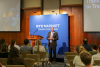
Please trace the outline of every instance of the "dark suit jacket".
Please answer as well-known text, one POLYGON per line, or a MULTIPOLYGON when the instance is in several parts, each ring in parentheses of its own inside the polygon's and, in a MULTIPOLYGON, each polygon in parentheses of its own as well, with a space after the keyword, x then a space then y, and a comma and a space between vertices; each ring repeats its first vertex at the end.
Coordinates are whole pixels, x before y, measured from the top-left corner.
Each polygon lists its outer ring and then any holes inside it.
POLYGON ((84 44, 83 47, 88 51, 92 51, 91 46, 91 44, 84 44))
MULTIPOLYGON (((52 44, 53 46, 57 46, 56 40, 58 40, 58 33, 56 32, 54 32, 53 35, 54 40, 52 40, 52 44)), ((50 44, 50 40, 48 38, 50 37, 51 33, 50 31, 47 36, 48 43, 48 47, 50 44)))

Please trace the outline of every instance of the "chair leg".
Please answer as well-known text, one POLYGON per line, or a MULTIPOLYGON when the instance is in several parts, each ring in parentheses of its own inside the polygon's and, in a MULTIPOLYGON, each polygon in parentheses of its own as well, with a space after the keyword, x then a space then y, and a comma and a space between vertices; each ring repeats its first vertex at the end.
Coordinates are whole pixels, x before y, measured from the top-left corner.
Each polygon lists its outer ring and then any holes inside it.
POLYGON ((46 62, 46 67, 47 67, 47 60, 46 62))
POLYGON ((42 67, 44 67, 44 62, 42 62, 42 67))

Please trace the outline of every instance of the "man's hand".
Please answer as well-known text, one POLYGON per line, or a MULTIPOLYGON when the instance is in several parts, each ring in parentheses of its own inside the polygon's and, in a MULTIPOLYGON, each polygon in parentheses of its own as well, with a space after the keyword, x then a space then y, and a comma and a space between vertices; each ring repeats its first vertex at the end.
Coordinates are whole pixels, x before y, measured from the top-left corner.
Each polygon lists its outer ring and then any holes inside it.
POLYGON ((53 40, 55 38, 48 38, 49 40, 53 40))

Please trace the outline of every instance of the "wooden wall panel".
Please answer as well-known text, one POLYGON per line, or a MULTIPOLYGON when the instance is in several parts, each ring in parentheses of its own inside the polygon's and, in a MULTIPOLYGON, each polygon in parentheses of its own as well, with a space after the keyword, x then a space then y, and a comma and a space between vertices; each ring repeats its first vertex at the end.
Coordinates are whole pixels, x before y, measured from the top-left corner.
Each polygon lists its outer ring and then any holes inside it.
POLYGON ((83 32, 83 9, 82 11, 83 7, 81 6, 61 6, 60 9, 60 14, 64 13, 62 12, 67 12, 69 15, 70 17, 72 14, 74 19, 71 19, 74 21, 70 21, 70 37, 71 35, 70 42, 70 49, 71 47, 71 46, 75 46, 75 48, 77 44, 78 45, 82 44, 84 38, 87 38, 88 39, 88 43, 90 44, 93 43, 97 43, 95 44, 100 45, 100 33, 99 32, 97 33, 89 33, 83 32))
POLYGON ((12 39, 15 39, 17 44, 20 46, 23 45, 24 41, 23 43, 24 39, 28 38, 27 37, 28 34, 29 36, 29 16, 31 15, 35 15, 40 14, 41 16, 41 8, 39 7, 37 8, 25 9, 25 8, 21 10, 21 32, 0 32, 0 39, 3 38, 4 38, 7 43, 10 44, 12 39), (33 12, 38 12, 36 13, 33 12))

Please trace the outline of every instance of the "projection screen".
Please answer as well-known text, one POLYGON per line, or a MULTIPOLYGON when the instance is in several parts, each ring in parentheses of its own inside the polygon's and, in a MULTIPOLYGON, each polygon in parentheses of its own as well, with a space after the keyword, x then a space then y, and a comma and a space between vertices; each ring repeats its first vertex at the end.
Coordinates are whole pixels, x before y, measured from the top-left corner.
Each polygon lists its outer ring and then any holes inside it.
POLYGON ((1 31, 6 32, 4 31, 11 32, 9 31, 14 32, 12 31, 16 32, 18 31, 19 33, 20 31, 20 0, 0 0, 0 33, 1 31))
POLYGON ((100 0, 83 0, 83 31, 86 32, 100 32, 100 0))

